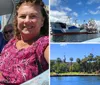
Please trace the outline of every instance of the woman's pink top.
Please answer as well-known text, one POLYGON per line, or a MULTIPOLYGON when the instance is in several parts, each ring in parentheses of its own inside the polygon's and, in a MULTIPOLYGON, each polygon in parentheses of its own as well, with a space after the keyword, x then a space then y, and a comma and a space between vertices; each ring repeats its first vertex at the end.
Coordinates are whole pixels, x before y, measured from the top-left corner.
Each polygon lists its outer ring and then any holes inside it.
POLYGON ((1 81, 0 85, 6 85, 6 83, 9 83, 9 85, 13 84, 15 85, 19 85, 19 84, 24 82, 38 75, 44 71, 48 69, 48 64, 45 59, 44 56, 44 51, 48 45, 49 43, 48 36, 44 36, 44 37, 39 38, 35 43, 30 46, 30 47, 19 50, 16 47, 16 39, 12 39, 4 48, 1 54, 0 59, 0 71, 2 74, 2 78, 0 78, 0 83, 1 81), (4 84, 1 84, 2 83, 4 84))

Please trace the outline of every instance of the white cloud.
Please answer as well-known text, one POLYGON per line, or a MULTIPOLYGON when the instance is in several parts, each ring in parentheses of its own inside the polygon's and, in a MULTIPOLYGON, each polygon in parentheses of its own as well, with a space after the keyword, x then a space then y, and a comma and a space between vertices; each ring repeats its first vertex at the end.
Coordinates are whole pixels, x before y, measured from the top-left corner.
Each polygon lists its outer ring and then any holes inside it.
POLYGON ((50 5, 55 6, 60 5, 58 4, 62 1, 60 0, 50 0, 50 5))
POLYGON ((89 13, 94 15, 99 14, 100 14, 100 10, 94 11, 89 10, 89 13))
POLYGON ((50 20, 51 22, 55 22, 58 21, 58 18, 54 17, 55 16, 50 16, 50 20))
POLYGON ((74 15, 76 18, 78 15, 78 13, 74 12, 71 14, 74 15))
POLYGON ((50 16, 59 17, 67 15, 66 14, 64 11, 60 11, 54 10, 56 11, 51 10, 50 12, 50 16))
POLYGON ((71 10, 72 12, 72 9, 68 7, 64 8, 65 10, 70 12, 71 10))
POLYGON ((100 9, 100 6, 98 6, 97 9, 100 9))
POLYGON ((67 22, 67 20, 68 16, 66 16, 66 12, 62 11, 57 11, 51 10, 50 13, 50 21, 53 22, 60 21, 61 22, 65 22, 63 23, 67 22))
POLYGON ((100 20, 95 20, 95 21, 97 25, 97 29, 100 30, 100 20))
POLYGON ((81 5, 82 5, 82 2, 79 2, 76 4, 81 5))
POLYGON ((99 3, 100 3, 100 0, 88 0, 87 4, 99 3))

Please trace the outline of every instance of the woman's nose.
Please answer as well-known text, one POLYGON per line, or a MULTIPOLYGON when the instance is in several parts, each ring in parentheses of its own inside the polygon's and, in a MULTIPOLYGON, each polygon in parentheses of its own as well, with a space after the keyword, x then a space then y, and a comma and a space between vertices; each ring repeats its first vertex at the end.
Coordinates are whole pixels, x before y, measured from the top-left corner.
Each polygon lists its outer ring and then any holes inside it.
POLYGON ((29 22, 30 20, 31 19, 27 16, 25 19, 25 22, 29 22))

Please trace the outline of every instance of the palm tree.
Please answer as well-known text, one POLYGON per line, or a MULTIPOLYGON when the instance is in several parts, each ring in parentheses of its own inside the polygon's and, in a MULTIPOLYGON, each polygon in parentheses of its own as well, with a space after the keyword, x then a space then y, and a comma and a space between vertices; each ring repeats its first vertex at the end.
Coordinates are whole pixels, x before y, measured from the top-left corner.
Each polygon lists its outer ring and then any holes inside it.
POLYGON ((70 60, 72 64, 73 59, 72 56, 70 59, 70 60))
POLYGON ((88 55, 88 59, 90 66, 89 64, 89 68, 90 70, 88 71, 92 72, 93 70, 92 65, 93 61, 92 63, 94 55, 91 53, 88 55))
POLYGON ((93 54, 91 52, 88 57, 88 61, 91 62, 93 59, 93 54))
MULTIPOLYGON (((77 62, 79 66, 80 67, 81 67, 80 63, 81 65, 81 61, 80 58, 77 58, 76 61, 77 62)), ((79 69, 80 72, 80 68, 79 69)))
POLYGON ((73 58, 72 57, 70 58, 71 64, 71 72, 72 70, 72 64, 73 58))
POLYGON ((88 68, 87 62, 88 60, 86 56, 85 59, 84 57, 81 61, 81 63, 82 69, 81 67, 82 72, 87 72, 88 68))
POLYGON ((57 61, 55 62, 60 63, 62 62, 61 58, 57 58, 57 61))
POLYGON ((77 58, 76 61, 79 65, 80 63, 80 58, 77 58))

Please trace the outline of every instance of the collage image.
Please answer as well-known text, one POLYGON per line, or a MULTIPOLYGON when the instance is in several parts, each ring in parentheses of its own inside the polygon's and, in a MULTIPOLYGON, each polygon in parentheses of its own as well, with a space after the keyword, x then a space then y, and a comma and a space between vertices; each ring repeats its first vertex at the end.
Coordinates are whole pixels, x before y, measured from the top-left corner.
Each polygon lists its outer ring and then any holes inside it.
POLYGON ((99 85, 100 81, 100 54, 99 50, 100 46, 99 42, 100 42, 100 0, 50 0, 50 85, 99 85))
POLYGON ((100 42, 100 0, 0 0, 0 85, 99 85, 100 83, 100 42))

